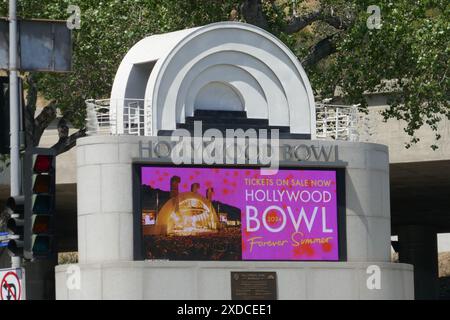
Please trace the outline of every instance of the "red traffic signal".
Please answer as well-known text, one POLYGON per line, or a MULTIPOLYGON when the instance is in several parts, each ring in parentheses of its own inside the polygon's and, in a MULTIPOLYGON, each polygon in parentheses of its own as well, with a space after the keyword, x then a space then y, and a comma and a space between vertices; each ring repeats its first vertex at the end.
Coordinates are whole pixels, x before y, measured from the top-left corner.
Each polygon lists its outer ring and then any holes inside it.
POLYGON ((44 155, 38 154, 35 159, 33 168, 33 172, 36 173, 45 173, 50 172, 53 168, 53 162, 54 156, 50 155, 44 155))

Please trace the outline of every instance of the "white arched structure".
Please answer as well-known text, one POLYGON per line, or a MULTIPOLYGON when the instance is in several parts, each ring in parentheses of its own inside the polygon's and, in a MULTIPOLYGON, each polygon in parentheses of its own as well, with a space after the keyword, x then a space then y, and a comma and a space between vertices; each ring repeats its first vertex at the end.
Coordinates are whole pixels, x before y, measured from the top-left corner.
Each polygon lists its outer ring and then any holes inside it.
POLYGON ((195 109, 246 111, 249 118, 268 119, 271 126, 289 126, 291 133, 308 135, 315 138, 315 104, 312 90, 305 72, 294 54, 279 40, 268 32, 249 24, 230 22, 221 22, 204 26, 145 38, 132 47, 121 63, 115 77, 111 97, 111 108, 112 116, 117 118, 117 133, 124 133, 123 118, 123 101, 143 98, 147 114, 151 113, 151 120, 145 128, 145 135, 157 135, 158 130, 175 130, 177 123, 184 123, 187 116, 193 116, 195 109))

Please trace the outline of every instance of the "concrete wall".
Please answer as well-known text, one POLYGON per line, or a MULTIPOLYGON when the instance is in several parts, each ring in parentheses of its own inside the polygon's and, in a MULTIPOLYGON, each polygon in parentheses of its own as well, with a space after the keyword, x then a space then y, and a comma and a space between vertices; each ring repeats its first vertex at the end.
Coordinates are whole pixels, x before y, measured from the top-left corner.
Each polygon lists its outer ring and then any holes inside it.
POLYGON ((58 266, 56 272, 57 300, 97 299, 146 299, 157 300, 162 299, 199 300, 231 300, 231 271, 273 271, 277 273, 278 291, 278 298, 284 300, 343 299, 414 299, 414 294, 412 265, 374 262, 381 270, 381 289, 368 290, 366 283, 369 276, 366 270, 373 263, 337 262, 329 263, 301 262, 190 262, 137 261, 133 262, 120 262, 96 264, 79 264, 81 275, 80 290, 70 290, 65 285, 70 276, 74 274, 73 266, 58 266))
MULTIPOLYGON (((313 285, 307 289, 304 298, 363 298, 370 297, 358 289, 365 284, 365 278, 360 276, 367 266, 373 264, 379 265, 387 279, 395 274, 399 280, 386 282, 386 287, 379 297, 400 299, 412 297, 412 270, 408 266, 390 263, 390 232, 389 167, 388 150, 386 146, 367 143, 300 141, 302 144, 318 146, 338 145, 339 160, 346 161, 346 194, 347 262, 327 263, 242 262, 206 265, 198 262, 189 264, 185 271, 181 262, 167 262, 168 271, 153 262, 133 262, 132 162, 138 155, 138 142, 156 138, 127 136, 95 136, 78 140, 77 150, 78 247, 80 268, 89 285, 81 291, 81 298, 107 298, 101 291, 109 286, 123 293, 114 298, 153 298, 160 285, 152 286, 152 279, 179 278, 180 290, 165 290, 159 293, 166 298, 186 298, 182 293, 195 273, 208 279, 211 270, 215 270, 215 279, 221 283, 229 281, 229 270, 253 268, 276 270, 280 275, 280 279, 306 277, 305 269, 312 268, 312 279, 329 279, 323 283, 327 288, 313 285), (120 282, 106 276, 110 270, 115 270, 117 277, 128 275, 129 279, 144 284, 143 295, 133 295, 126 285, 126 281, 120 282), (332 279, 342 279, 342 290, 330 291, 328 283, 337 283, 332 279)), ((73 295, 67 293, 65 267, 57 267, 57 297, 73 299, 73 295)), ((279 297, 289 297, 292 288, 288 281, 279 281, 279 297)), ((202 297, 215 287, 192 292, 192 298, 202 297)), ((228 297, 230 291, 225 286, 215 293, 221 297, 228 297)), ((306 283, 299 280, 303 287, 306 283)), ((203 285, 208 286, 206 279, 203 285)), ((299 293, 295 297, 303 296, 299 293)))
POLYGON ((450 160, 450 120, 444 117, 439 124, 437 132, 432 131, 426 124, 416 132, 416 136, 421 139, 418 143, 414 144, 409 148, 405 148, 405 144, 412 138, 405 133, 406 122, 394 119, 390 119, 384 122, 380 112, 387 108, 387 95, 375 95, 368 98, 369 108, 369 130, 372 135, 368 137, 368 141, 387 145, 390 151, 390 163, 400 163, 445 160, 450 160), (435 143, 439 148, 433 151, 430 146, 435 143), (435 133, 441 134, 441 139, 435 140, 435 133))

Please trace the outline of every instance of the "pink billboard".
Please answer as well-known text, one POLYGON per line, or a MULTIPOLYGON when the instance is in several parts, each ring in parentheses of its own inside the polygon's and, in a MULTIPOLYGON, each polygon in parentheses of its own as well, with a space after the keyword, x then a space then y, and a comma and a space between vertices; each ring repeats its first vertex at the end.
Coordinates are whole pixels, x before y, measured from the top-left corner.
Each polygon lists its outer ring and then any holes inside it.
POLYGON ((141 166, 140 196, 142 220, 143 252, 146 259, 190 260, 278 260, 301 261, 311 260, 334 261, 339 260, 337 178, 335 170, 292 169, 280 169, 276 174, 264 176, 258 168, 226 168, 149 166, 141 166))

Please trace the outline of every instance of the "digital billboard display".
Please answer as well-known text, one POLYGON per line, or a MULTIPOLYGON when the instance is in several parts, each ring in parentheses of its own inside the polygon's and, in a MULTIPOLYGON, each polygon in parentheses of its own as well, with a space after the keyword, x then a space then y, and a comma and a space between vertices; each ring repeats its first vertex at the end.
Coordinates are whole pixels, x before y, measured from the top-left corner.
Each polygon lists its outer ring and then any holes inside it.
POLYGON ((338 170, 320 169, 282 168, 272 175, 262 175, 259 168, 235 167, 184 167, 156 165, 142 165, 138 168, 139 183, 138 200, 140 243, 143 259, 186 260, 262 260, 285 261, 339 261, 340 257, 339 185, 338 170))

